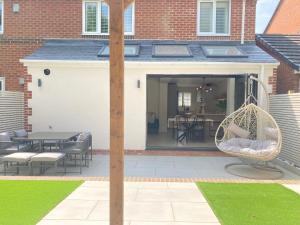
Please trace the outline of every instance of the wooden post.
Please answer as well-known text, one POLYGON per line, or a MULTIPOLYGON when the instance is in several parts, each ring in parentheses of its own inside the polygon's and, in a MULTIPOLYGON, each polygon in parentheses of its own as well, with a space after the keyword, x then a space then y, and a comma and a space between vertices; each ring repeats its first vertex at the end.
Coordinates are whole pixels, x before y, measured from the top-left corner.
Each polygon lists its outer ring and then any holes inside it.
POLYGON ((124 0, 109 0, 110 10, 110 88, 110 225, 123 225, 124 209, 124 0))

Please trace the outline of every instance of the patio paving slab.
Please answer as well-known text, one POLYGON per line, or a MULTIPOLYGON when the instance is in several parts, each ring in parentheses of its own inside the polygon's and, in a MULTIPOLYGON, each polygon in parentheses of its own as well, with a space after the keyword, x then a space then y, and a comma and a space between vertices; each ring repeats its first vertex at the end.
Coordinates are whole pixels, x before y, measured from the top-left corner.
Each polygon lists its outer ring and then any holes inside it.
MULTIPOLYGON (((194 183, 185 183, 149 182, 125 182, 124 218, 126 222, 125 225, 220 225, 217 219, 203 196, 194 183)), ((104 181, 86 181, 39 222, 39 225, 102 225, 108 224, 109 218, 109 183, 104 181)))
MULTIPOLYGON (((37 224, 40 225, 109 225, 109 222, 107 221, 89 221, 71 220, 44 220, 37 224)), ((124 225, 131 225, 130 222, 124 222, 124 225)))
POLYGON ((212 223, 218 223, 218 220, 214 214, 208 203, 197 203, 185 202, 183 203, 172 203, 172 206, 174 211, 175 221, 182 222, 193 222, 212 223))
MULTIPOLYGON (((217 156, 215 157, 187 156, 156 156, 134 155, 125 155, 125 177, 132 177, 155 178, 186 178, 209 179, 242 179, 244 178, 237 177, 226 172, 224 168, 228 163, 240 162, 239 158, 231 157, 221 157, 217 156)), ((109 176, 109 155, 95 155, 91 163, 89 168, 83 168, 82 174, 76 173, 68 173, 67 176, 97 177, 95 176, 105 177, 109 176)), ((282 169, 284 172, 284 177, 281 179, 299 179, 300 176, 286 170, 287 169, 282 169)), ((68 171, 72 172, 75 168, 68 168, 68 171)), ((78 168, 76 168, 77 172, 78 168)))
POLYGON ((164 222, 131 222, 130 225, 220 225, 220 223, 197 223, 181 222, 166 222, 168 223, 164 222))
MULTIPOLYGON (((109 199, 109 188, 105 188, 89 187, 81 187, 81 188, 76 191, 76 192, 71 193, 66 199, 77 200, 99 200, 108 201, 109 199)), ((126 201, 131 200, 135 200, 137 193, 137 189, 136 189, 130 188, 132 189, 125 189, 124 193, 124 197, 126 201)))
POLYGON ((77 219, 78 220, 82 220, 87 219, 90 213, 95 207, 97 203, 97 201, 77 200, 72 200, 66 199, 63 201, 46 216, 45 219, 49 220, 57 220, 61 219, 68 220, 73 220, 77 219))
POLYGON ((298 184, 286 184, 284 185, 287 189, 288 188, 292 190, 300 195, 300 185, 298 184))

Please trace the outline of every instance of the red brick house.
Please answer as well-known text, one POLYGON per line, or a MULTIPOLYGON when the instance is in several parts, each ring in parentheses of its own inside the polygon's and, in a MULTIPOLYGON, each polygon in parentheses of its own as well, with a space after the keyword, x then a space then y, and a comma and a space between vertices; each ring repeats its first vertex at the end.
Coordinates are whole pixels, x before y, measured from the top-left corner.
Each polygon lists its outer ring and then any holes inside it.
MULTIPOLYGON (((256 0, 137 0, 125 11, 125 134, 125 144, 127 149, 146 149, 150 147, 172 147, 175 142, 168 139, 174 117, 178 111, 188 109, 212 116, 211 121, 219 121, 228 113, 232 112, 243 99, 246 74, 255 74, 268 85, 269 93, 276 92, 276 73, 277 61, 255 45, 255 30, 256 0), (158 132, 164 137, 161 139, 149 134, 149 128, 153 121, 159 121, 158 132), (227 98, 227 107, 223 108, 219 102, 227 98)), ((24 91, 26 100, 26 129, 36 131, 49 129, 62 130, 91 130, 95 137, 96 148, 108 149, 109 120, 108 61, 109 57, 108 34, 109 9, 106 3, 100 0, 0 0, 0 78, 1 88, 13 91, 24 91), (90 118, 82 122, 85 117, 90 118), (101 124, 101 130, 97 124, 101 124)), ((264 97, 259 90, 260 105, 264 103, 264 97)), ((207 142, 212 143, 208 130, 205 136, 207 142)), ((189 147, 199 147, 198 143, 189 147)))
POLYGON ((300 90, 300 53, 300 35, 285 35, 275 34, 273 35, 257 35, 257 44, 278 60, 280 63, 277 70, 277 94, 298 93, 300 90))
POLYGON ((291 0, 280 0, 280 1, 271 19, 264 32, 264 34, 286 34, 295 35, 300 34, 300 18, 299 14, 300 8, 300 3, 299 1, 291 0))
POLYGON ((281 0, 278 5, 268 25, 265 30, 264 35, 257 35, 257 44, 278 60, 280 61, 277 72, 277 94, 296 93, 300 91, 300 85, 299 81, 300 73, 299 67, 300 61, 299 55, 300 49, 300 2, 292 0, 281 0))

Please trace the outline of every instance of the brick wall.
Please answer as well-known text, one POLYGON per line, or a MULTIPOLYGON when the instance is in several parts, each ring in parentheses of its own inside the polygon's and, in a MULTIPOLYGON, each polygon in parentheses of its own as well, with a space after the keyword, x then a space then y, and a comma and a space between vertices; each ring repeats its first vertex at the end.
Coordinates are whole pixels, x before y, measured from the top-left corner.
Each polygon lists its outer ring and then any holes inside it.
MULTIPOLYGON (((201 37, 197 36, 197 1, 185 0, 175 0, 171 1, 167 0, 156 0, 152 1, 146 0, 136 0, 136 38, 141 39, 154 39, 158 38, 163 39, 178 39, 193 40, 198 39, 221 40, 240 40, 241 34, 241 26, 242 8, 240 0, 232 0, 231 5, 232 12, 231 19, 231 37, 201 37)), ((256 0, 248 0, 246 12, 245 40, 254 40, 255 28, 255 22, 256 0)))
POLYGON ((269 24, 265 32, 267 34, 300 34, 300 1, 298 0, 281 0, 281 2, 277 10, 269 24))
MULTIPOLYGON (((30 131, 31 127, 28 123, 27 116, 32 114, 30 107, 28 109, 28 100, 32 97, 30 92, 27 89, 27 82, 31 82, 31 77, 19 61, 23 57, 30 54, 42 44, 41 40, 48 38, 107 38, 107 36, 82 36, 82 0, 4 0, 4 34, 0 36, 0 75, 6 76, 6 89, 12 91, 25 91, 25 119, 26 129, 30 131), (19 3, 21 10, 17 13, 12 13, 12 7, 13 3, 19 3), (24 77, 26 81, 24 86, 19 85, 19 78, 24 77)), ((227 37, 214 36, 212 37, 201 37, 197 36, 197 0, 136 0, 135 5, 135 36, 126 37, 132 39, 163 39, 186 40, 240 40, 241 34, 242 9, 241 0, 232 0, 231 7, 231 35, 227 37)), ((245 40, 254 41, 255 37, 255 14, 256 0, 247 0, 245 34, 245 40)))
POLYGON ((7 38, 79 38, 82 31, 82 0, 23 0, 18 1, 20 5, 20 10, 17 14, 12 12, 12 4, 17 2, 13 0, 4 0, 4 37, 7 38))
POLYGON ((0 75, 5 76, 6 82, 6 89, 10 91, 24 91, 24 86, 19 85, 19 78, 21 77, 25 78, 27 73, 26 69, 19 61, 20 59, 29 54, 40 46, 41 44, 39 40, 6 40, 0 39, 0 75))
POLYGON ((300 74, 295 74, 294 70, 287 64, 286 63, 281 61, 279 66, 278 67, 278 73, 277 86, 277 90, 278 94, 285 94, 289 92, 289 91, 294 92, 299 92, 299 82, 300 74))
MULTIPOLYGON (((241 0, 232 0, 231 6, 232 10, 231 21, 231 36, 227 37, 198 37, 196 29, 197 25, 197 0, 136 0, 135 5, 136 10, 135 19, 135 34, 134 38, 139 39, 175 39, 194 40, 198 39, 229 40, 240 40, 242 8, 241 0)), ((4 37, 9 38, 81 38, 87 36, 82 36, 82 0, 21 0, 17 2, 20 4, 20 12, 16 13, 12 13, 12 8, 13 0, 5 0, 4 9, 5 14, 4 27, 4 37)), ((246 15, 245 40, 255 40, 255 16, 256 0, 247 0, 246 15)))
MULTIPOLYGON (((280 64, 277 68, 276 75, 276 92, 274 93, 281 94, 285 94, 289 92, 289 91, 294 92, 299 92, 299 82, 300 74, 295 74, 294 69, 289 66, 285 61, 283 61, 277 53, 273 51, 266 45, 262 42, 258 40, 257 40, 256 44, 275 58, 280 62, 280 64)), ((271 84, 275 83, 272 77, 270 81, 269 79, 269 83, 271 84)))
POLYGON ((18 61, 36 49, 42 45, 41 40, 0 40, 0 76, 5 76, 6 90, 13 91, 20 91, 24 92, 25 102, 25 127, 28 131, 32 128, 28 125, 28 116, 31 112, 31 109, 28 108, 28 101, 31 97, 31 93, 28 91, 27 87, 28 81, 31 81, 31 76, 27 74, 27 69, 18 61), (19 85, 19 78, 25 78, 25 85, 19 85))
POLYGON ((272 84, 272 93, 270 94, 277 94, 277 79, 278 73, 277 69, 273 69, 273 75, 271 78, 270 76, 268 82, 271 86, 272 84))

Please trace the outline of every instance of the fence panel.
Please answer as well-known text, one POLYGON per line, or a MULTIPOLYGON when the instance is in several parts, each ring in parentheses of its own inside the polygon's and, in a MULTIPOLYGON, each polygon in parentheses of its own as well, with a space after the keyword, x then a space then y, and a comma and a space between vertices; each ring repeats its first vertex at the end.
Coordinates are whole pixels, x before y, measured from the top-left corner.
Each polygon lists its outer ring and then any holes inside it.
POLYGON ((300 168, 300 94, 298 93, 296 94, 287 94, 275 95, 270 97, 270 112, 277 122, 280 128, 282 133, 283 139, 282 151, 279 158, 292 164, 300 168))
POLYGON ((24 129, 24 93, 20 92, 0 91, 0 132, 8 132, 12 133, 14 130, 23 129, 24 129))

